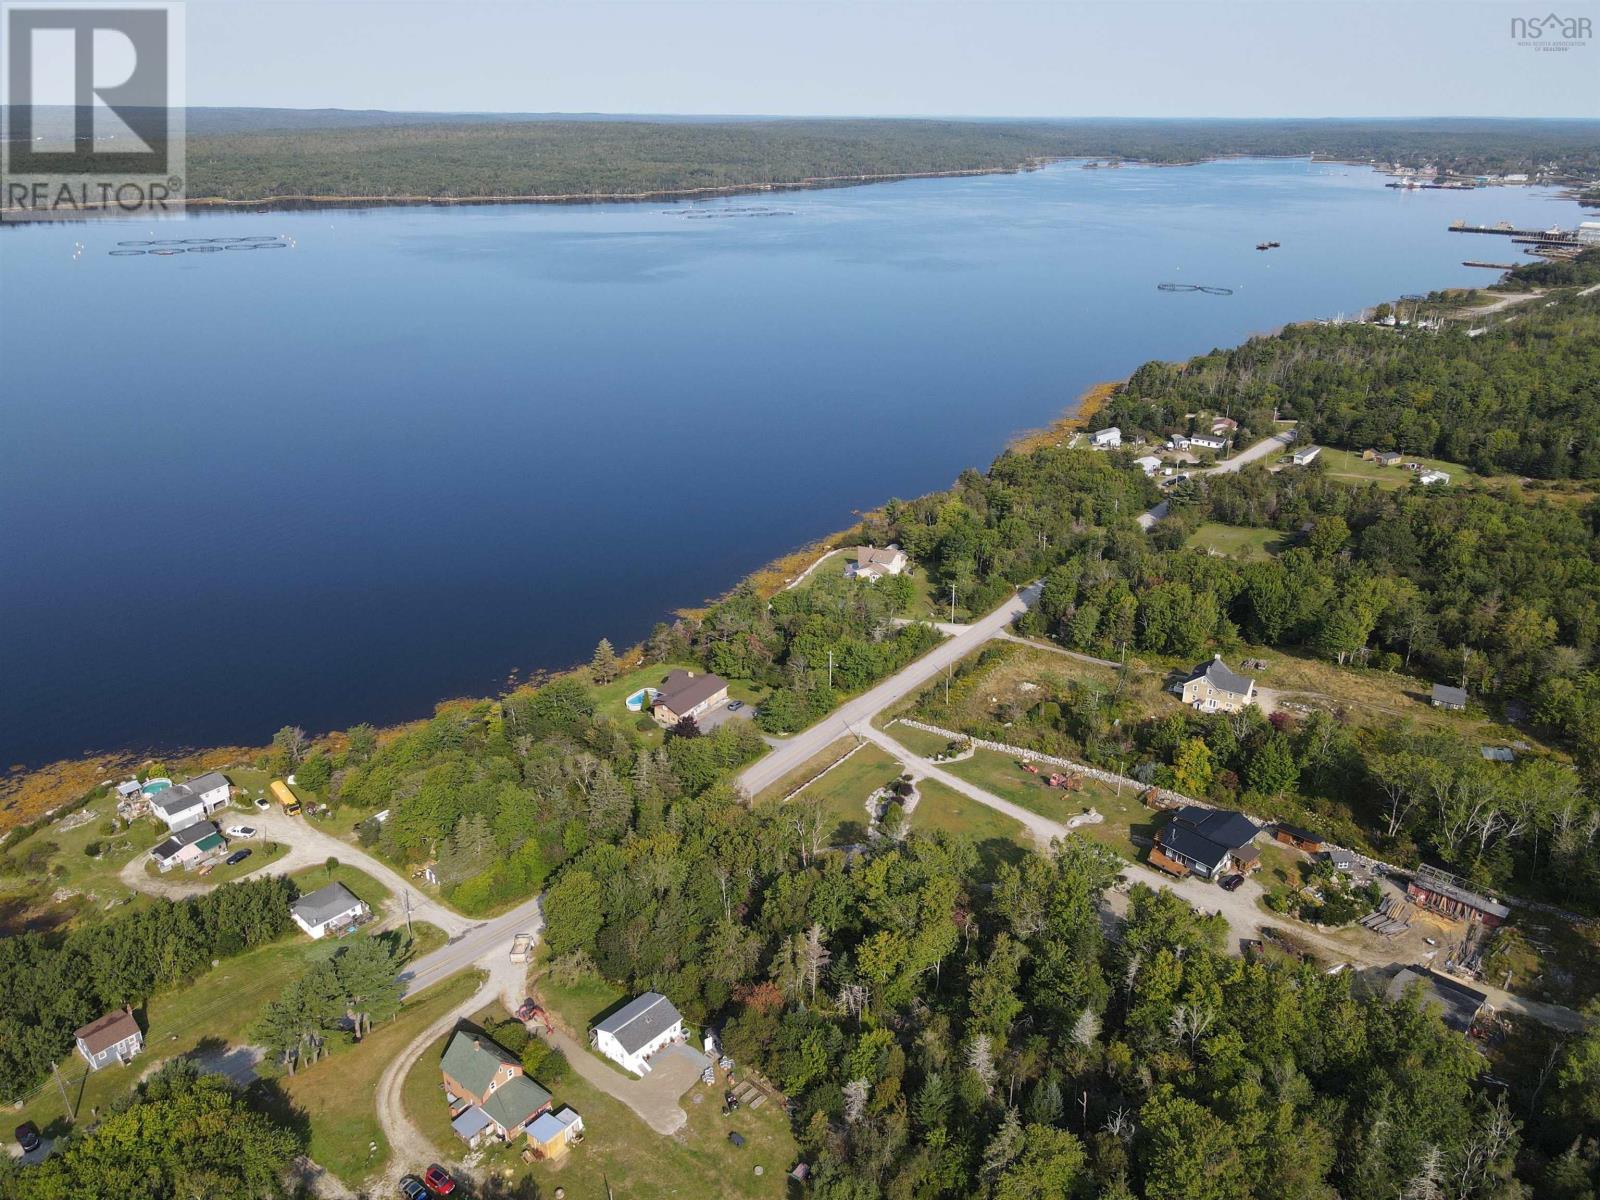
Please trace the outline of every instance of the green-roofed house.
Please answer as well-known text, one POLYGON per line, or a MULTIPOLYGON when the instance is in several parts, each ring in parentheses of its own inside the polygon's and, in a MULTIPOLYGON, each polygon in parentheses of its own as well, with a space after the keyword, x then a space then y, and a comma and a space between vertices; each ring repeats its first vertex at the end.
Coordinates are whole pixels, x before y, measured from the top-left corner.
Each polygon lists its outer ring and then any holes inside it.
POLYGON ((469 1030, 458 1030, 448 1043, 440 1065, 454 1130, 473 1148, 490 1138, 510 1141, 520 1135, 533 1120, 550 1108, 551 1094, 525 1076, 520 1062, 510 1053, 480 1033, 469 1030))

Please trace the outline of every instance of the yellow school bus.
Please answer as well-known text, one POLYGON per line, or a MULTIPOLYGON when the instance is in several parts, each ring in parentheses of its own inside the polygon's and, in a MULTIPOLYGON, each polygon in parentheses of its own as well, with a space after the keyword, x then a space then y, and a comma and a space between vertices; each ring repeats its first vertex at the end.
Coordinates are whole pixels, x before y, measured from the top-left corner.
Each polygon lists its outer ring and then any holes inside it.
POLYGON ((301 803, 284 780, 272 780, 270 789, 275 799, 277 799, 286 815, 297 815, 301 810, 301 803))

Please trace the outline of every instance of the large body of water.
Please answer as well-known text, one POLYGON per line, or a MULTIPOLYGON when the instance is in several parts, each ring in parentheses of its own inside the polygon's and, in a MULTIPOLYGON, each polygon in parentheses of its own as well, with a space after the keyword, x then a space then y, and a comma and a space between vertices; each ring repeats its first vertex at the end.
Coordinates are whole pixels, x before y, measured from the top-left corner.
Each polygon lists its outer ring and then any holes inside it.
POLYGON ((1070 164, 1027 175, 935 180, 692 203, 215 215, 149 229, 116 223, 0 229, 0 765, 43 761, 87 750, 262 742, 287 722, 316 731, 425 715, 438 698, 492 691, 512 670, 582 661, 600 636, 630 644, 673 608, 712 596, 779 552, 852 522, 852 511, 947 485, 964 466, 985 466, 1013 433, 1051 420, 1092 382, 1121 377, 1150 357, 1178 359, 1302 317, 1330 316, 1401 294, 1495 278, 1461 260, 1512 256, 1508 241, 1448 234, 1450 220, 1573 224, 1576 207, 1531 189, 1398 193, 1365 168, 1275 160, 1165 169, 1085 170, 1070 164), (284 240, 272 252, 112 255, 121 240, 244 236, 284 240), (1232 287, 1232 296, 1158 292, 1162 281, 1232 287))

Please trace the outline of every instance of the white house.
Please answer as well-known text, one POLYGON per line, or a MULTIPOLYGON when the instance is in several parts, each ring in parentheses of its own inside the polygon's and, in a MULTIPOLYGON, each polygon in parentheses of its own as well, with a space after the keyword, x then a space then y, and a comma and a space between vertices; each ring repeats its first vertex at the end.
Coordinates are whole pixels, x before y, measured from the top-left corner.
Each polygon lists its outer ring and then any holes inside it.
POLYGON ((1120 427, 1109 427, 1090 434, 1090 445, 1096 449, 1102 449, 1119 447, 1122 443, 1120 427))
POLYGON ((1419 482, 1423 485, 1448 484, 1451 476, 1446 472, 1438 470, 1429 470, 1422 473, 1419 477, 1419 482))
POLYGON ((175 832, 205 819, 213 812, 227 804, 230 797, 230 783, 222 773, 213 771, 181 784, 153 794, 149 801, 152 811, 175 832))
POLYGON ((642 1076, 650 1071, 649 1058, 665 1046, 684 1037, 682 1016, 665 996, 648 991, 594 1026, 589 1036, 594 1048, 632 1073, 642 1076))
POLYGON ((125 1008, 105 1015, 78 1029, 75 1034, 77 1050, 93 1071, 115 1063, 128 1063, 143 1047, 143 1034, 130 1009, 125 1008))
POLYGON ((848 578, 857 578, 873 581, 885 575, 898 575, 906 570, 908 563, 907 555, 897 546, 891 545, 883 548, 865 546, 855 548, 855 558, 846 565, 845 573, 848 578))
POLYGON ((197 821, 178 830, 151 849, 150 856, 161 872, 166 873, 176 866, 191 867, 212 854, 225 849, 226 843, 215 823, 210 821, 197 821))
POLYGON ((1178 450, 1201 450, 1219 452, 1227 447, 1228 443, 1226 438, 1218 436, 1177 434, 1171 437, 1167 444, 1169 449, 1178 450))
POLYGON ((1322 448, 1316 445, 1301 448, 1292 453, 1292 461, 1294 465, 1301 466, 1307 465, 1313 461, 1320 455, 1322 448))
POLYGON ((332 883, 295 901, 291 906, 291 917, 300 928, 316 940, 332 933, 368 914, 369 907, 340 883, 332 883))
POLYGON ((1152 455, 1147 455, 1135 459, 1135 465, 1141 468, 1146 476, 1152 476, 1162 467, 1162 461, 1159 457, 1152 455))

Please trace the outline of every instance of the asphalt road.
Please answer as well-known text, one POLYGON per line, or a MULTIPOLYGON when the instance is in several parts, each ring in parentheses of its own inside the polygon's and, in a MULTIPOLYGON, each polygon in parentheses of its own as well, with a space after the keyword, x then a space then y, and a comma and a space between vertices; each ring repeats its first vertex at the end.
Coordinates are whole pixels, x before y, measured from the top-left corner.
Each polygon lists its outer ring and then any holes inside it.
POLYGON ((901 670, 850 701, 815 725, 785 740, 770 753, 750 766, 738 778, 739 785, 752 797, 799 768, 836 741, 853 734, 858 726, 865 726, 879 712, 915 690, 1007 628, 1012 621, 1036 601, 1040 587, 1035 583, 901 670))
POLYGON ((543 927, 541 899, 537 896, 498 917, 469 926, 453 937, 443 946, 418 959, 400 975, 407 997, 457 972, 485 962, 492 963, 497 956, 508 956, 513 936, 518 933, 532 934, 536 944, 543 927))

